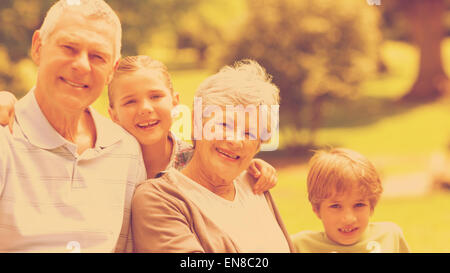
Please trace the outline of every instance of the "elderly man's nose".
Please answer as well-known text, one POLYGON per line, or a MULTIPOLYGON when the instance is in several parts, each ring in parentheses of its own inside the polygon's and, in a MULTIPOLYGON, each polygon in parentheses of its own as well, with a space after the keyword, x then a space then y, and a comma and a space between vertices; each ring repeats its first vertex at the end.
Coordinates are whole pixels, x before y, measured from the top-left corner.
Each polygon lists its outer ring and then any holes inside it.
POLYGON ((79 72, 84 73, 90 72, 91 68, 89 57, 88 53, 84 52, 80 52, 76 57, 75 61, 73 62, 72 66, 75 70, 79 72))

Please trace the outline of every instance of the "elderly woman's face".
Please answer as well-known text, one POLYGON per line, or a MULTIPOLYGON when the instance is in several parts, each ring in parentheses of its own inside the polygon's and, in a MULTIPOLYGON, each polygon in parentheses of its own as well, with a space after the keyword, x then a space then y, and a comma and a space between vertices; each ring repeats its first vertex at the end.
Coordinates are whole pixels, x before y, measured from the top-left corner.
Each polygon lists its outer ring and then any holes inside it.
POLYGON ((240 173, 248 168, 250 162, 258 151, 261 143, 258 132, 258 119, 245 118, 245 126, 243 121, 240 126, 235 114, 234 116, 205 118, 203 120, 203 135, 202 140, 196 140, 195 152, 197 153, 202 163, 204 170, 208 172, 213 172, 225 181, 232 182, 240 173), (211 140, 211 132, 215 137, 211 140), (208 124, 210 125, 207 130, 208 124))

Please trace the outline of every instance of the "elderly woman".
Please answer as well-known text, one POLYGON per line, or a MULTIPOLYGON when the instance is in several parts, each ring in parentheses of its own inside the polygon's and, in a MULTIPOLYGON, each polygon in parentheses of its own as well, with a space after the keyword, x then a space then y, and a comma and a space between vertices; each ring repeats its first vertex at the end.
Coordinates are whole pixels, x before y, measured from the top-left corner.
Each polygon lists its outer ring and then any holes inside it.
POLYGON ((142 252, 289 252, 293 250, 288 234, 269 192, 262 194, 255 194, 252 189, 253 178, 245 171, 261 145, 262 129, 259 125, 261 105, 279 105, 279 91, 261 66, 253 61, 245 60, 232 67, 225 67, 216 74, 206 79, 199 87, 196 93, 196 98, 201 100, 202 113, 200 119, 194 115, 194 153, 191 160, 181 172, 173 168, 166 171, 158 178, 141 183, 137 188, 132 203, 132 226, 135 251, 142 252), (239 111, 235 111, 231 114, 225 111, 240 105, 248 112, 244 116, 255 114, 258 120, 244 118, 245 122, 237 123, 239 111), (199 125, 201 130, 197 135, 199 125))

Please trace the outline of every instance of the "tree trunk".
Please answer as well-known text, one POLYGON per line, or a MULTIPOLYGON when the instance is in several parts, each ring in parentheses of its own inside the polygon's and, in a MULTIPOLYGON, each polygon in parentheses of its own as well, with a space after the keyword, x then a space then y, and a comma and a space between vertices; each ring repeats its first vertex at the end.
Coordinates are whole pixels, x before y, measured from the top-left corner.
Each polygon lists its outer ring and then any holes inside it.
POLYGON ((431 100, 441 96, 449 90, 449 80, 444 71, 441 59, 441 43, 443 36, 443 32, 444 28, 443 24, 444 0, 411 0, 403 2, 406 10, 412 30, 412 34, 413 38, 420 50, 420 62, 418 75, 414 84, 411 89, 401 100, 418 101, 431 100))
POLYGON ((317 131, 321 124, 322 120, 323 104, 327 98, 326 94, 315 96, 311 104, 312 108, 311 109, 310 132, 310 136, 308 145, 310 146, 314 146, 317 131))

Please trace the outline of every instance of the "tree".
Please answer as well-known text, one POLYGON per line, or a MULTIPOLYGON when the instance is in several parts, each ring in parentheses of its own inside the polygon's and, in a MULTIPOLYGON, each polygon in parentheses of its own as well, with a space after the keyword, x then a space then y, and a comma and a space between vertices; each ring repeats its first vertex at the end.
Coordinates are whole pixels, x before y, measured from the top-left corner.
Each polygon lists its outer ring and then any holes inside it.
POLYGON ((248 0, 249 10, 248 20, 242 27, 236 38, 225 45, 228 53, 224 57, 222 63, 232 63, 235 59, 252 58, 261 63, 274 77, 274 81, 281 90, 282 107, 280 107, 280 120, 285 124, 293 125, 298 128, 303 127, 300 109, 308 102, 312 107, 310 122, 310 128, 313 133, 320 123, 323 102, 332 97, 350 97, 357 94, 359 84, 376 71, 378 47, 380 43, 380 33, 378 25, 378 8, 367 5, 365 1, 342 0, 338 1, 330 0, 311 1, 283 0, 248 0))
POLYGON ((426 1, 414 0, 408 1, 402 0, 402 4, 409 19, 411 29, 411 33, 414 41, 420 49, 420 62, 418 75, 412 88, 403 98, 405 100, 412 100, 416 101, 433 99, 439 97, 448 92, 450 83, 448 78, 444 71, 442 63, 441 44, 444 32, 443 18, 444 6, 444 0, 430 0, 426 1))
POLYGON ((444 23, 444 15, 450 3, 448 0, 401 0, 397 1, 387 1, 383 2, 383 12, 385 20, 391 30, 385 32, 391 35, 394 28, 395 34, 393 38, 407 39, 415 43, 419 50, 420 54, 420 58, 418 74, 412 87, 401 99, 405 101, 428 101, 439 97, 450 91, 449 80, 443 68, 441 50, 441 43, 446 31, 444 23))
MULTIPOLYGON (((39 29, 47 11, 56 1, 54 0, 41 0, 37 1, 21 0, 2 0, 0 3, 0 32, 0 56, 6 55, 9 58, 0 59, 0 89, 14 90, 19 97, 24 94, 27 90, 22 82, 22 79, 18 78, 15 72, 17 64, 21 63, 30 58, 28 54, 31 43, 31 38, 35 30, 39 29)), ((178 27, 180 23, 177 18, 205 0, 105 0, 117 13, 122 23, 123 35, 122 44, 122 55, 135 55, 140 53, 140 45, 151 39, 153 31, 165 24, 168 29, 174 29, 178 27)))

